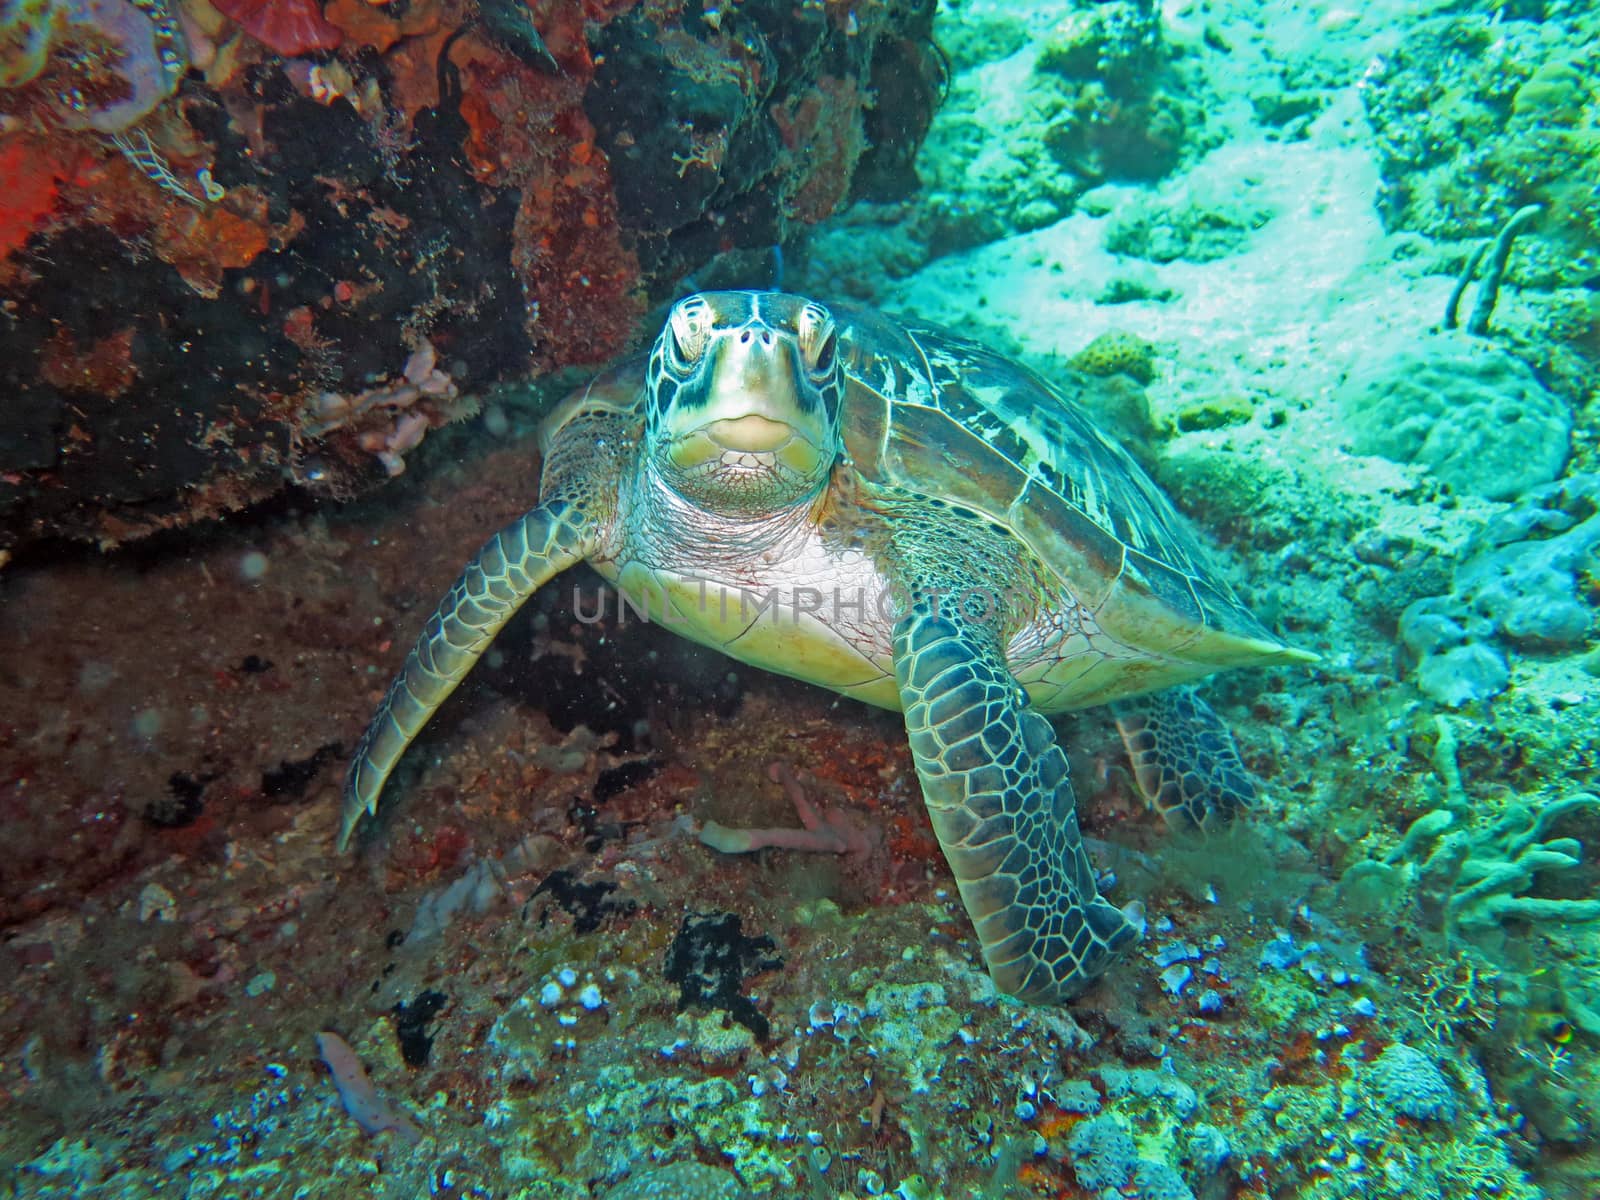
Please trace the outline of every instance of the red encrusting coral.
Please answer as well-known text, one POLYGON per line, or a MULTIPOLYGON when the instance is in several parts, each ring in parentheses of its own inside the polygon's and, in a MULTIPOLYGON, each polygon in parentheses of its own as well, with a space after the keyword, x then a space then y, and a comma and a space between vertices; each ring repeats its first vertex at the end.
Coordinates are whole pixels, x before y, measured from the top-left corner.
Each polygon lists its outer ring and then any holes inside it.
POLYGON ((414 0, 408 5, 393 6, 400 11, 391 16, 389 5, 375 5, 365 0, 329 0, 324 13, 325 19, 340 30, 352 44, 371 48, 382 54, 404 39, 431 33, 447 27, 443 19, 442 5, 435 0, 414 0))
MULTIPOLYGON (((288 243, 304 226, 303 218, 292 212, 288 221, 278 226, 268 223, 266 195, 247 184, 230 190, 226 202, 197 206, 174 197, 121 154, 84 155, 74 170, 56 170, 56 209, 77 219, 86 216, 172 267, 195 292, 213 299, 220 293, 224 271, 247 266, 273 242, 288 243)), ((188 174, 191 168, 175 156, 169 159, 167 164, 188 174)))
POLYGON ((40 377, 63 391, 76 391, 113 397, 120 395, 131 386, 138 373, 131 357, 134 329, 130 326, 112 335, 83 346, 70 328, 60 326, 45 345, 46 353, 39 366, 40 377))
POLYGON ((32 234, 40 229, 57 208, 60 198, 59 183, 77 178, 84 166, 84 155, 75 151, 62 158, 52 153, 53 147, 43 139, 17 136, 0 143, 0 177, 7 181, 0 203, 0 262, 22 246, 32 234))
POLYGON ((0 174, 10 180, 4 204, 0 208, 0 256, 7 255, 22 244, 54 206, 57 194, 55 176, 38 161, 30 159, 27 145, 22 138, 0 146, 0 174))
POLYGON ((810 225, 821 221, 842 206, 849 193, 856 166, 866 148, 862 114, 868 100, 854 79, 822 76, 816 86, 785 104, 773 104, 770 111, 794 167, 786 192, 785 207, 790 217, 810 225))
MULTIPOLYGON (((586 78, 570 75, 549 77, 514 61, 494 47, 475 40, 456 51, 468 80, 459 109, 470 133, 463 148, 472 171, 485 183, 520 188, 521 200, 514 227, 513 265, 523 284, 536 363, 543 369, 605 362, 623 346, 643 308, 638 257, 623 242, 609 162, 582 107, 586 78)), ((592 72, 586 55, 570 54, 562 61, 592 72)))
POLYGON ((342 40, 342 31, 324 18, 319 0, 213 0, 214 7, 237 24, 247 33, 279 54, 292 57, 313 51, 337 49, 342 40))
POLYGON ((269 246, 275 231, 263 221, 239 215, 224 207, 214 206, 198 214, 182 213, 158 226, 151 239, 158 257, 173 266, 187 283, 199 294, 212 298, 220 293, 225 271, 247 266, 269 246))
MULTIPOLYGON (((562 365, 602 363, 620 351, 643 309, 637 256, 622 243, 608 163, 588 132, 570 147, 570 169, 532 181, 524 191, 515 224, 513 264, 523 281, 530 305, 529 327, 537 356, 547 369, 562 365)), ((588 120, 579 109, 566 114, 571 123, 588 131, 588 120)))

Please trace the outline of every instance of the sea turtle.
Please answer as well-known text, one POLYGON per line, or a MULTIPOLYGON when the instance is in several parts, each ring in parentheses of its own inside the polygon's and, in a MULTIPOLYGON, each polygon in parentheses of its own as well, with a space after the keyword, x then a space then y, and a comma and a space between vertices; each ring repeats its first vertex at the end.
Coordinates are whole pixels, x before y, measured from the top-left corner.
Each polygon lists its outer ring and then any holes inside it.
POLYGON ((1141 913, 1103 900, 1078 829, 1067 761, 1045 715, 1115 701, 1141 789, 1171 822, 1207 826, 1250 802, 1253 788, 1226 729, 1185 684, 1222 667, 1309 659, 1258 624, 1226 585, 1208 573, 1197 539, 1138 464, 1049 383, 978 344, 936 327, 782 293, 735 291, 696 294, 676 302, 648 354, 607 371, 562 404, 543 425, 541 503, 487 541, 429 620, 356 750, 347 779, 339 844, 345 845, 407 746, 520 605, 560 571, 586 560, 652 618, 735 658, 903 713, 928 812, 999 989, 1030 1002, 1062 1002, 1078 993, 1142 934, 1141 913))

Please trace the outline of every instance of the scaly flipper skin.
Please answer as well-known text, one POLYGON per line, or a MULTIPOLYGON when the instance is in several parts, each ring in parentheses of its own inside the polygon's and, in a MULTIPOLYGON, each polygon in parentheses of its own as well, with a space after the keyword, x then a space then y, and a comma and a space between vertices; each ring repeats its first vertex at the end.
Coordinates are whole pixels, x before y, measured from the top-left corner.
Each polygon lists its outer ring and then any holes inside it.
POLYGON ((1125 913, 1098 896, 1095 874, 1081 841, 1067 762, 1048 720, 1034 710, 1006 667, 998 634, 952 600, 917 599, 894 626, 894 654, 909 738, 931 820, 977 932, 990 973, 1000 990, 1031 1003, 1061 1003, 1079 994, 1140 938, 1144 926, 1136 909, 1125 913))
POLYGON ((1173 829, 1212 831, 1256 803, 1256 787, 1226 726, 1192 688, 1180 687, 1115 703, 1113 710, 1141 792, 1173 829))
POLYGON ((343 850, 362 815, 375 813, 382 786, 410 743, 473 666, 509 618, 543 584, 585 556, 588 524, 579 508, 560 498, 535 508, 490 538, 457 580, 429 620, 368 727, 352 759, 346 779, 338 845, 343 850))

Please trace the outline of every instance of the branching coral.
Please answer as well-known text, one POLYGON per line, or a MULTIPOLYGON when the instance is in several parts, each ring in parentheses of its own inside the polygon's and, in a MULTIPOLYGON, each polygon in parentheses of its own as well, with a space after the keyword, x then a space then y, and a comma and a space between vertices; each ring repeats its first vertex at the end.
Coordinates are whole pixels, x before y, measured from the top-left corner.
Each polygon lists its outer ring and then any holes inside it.
POLYGON ((1364 906, 1383 905, 1409 895, 1427 927, 1443 935, 1448 946, 1495 936, 1513 922, 1566 925, 1600 921, 1600 900, 1549 894, 1557 877, 1583 867, 1584 846, 1576 836, 1561 836, 1560 830, 1600 815, 1600 797, 1579 792, 1546 804, 1529 797, 1518 798, 1494 824, 1475 829, 1457 829, 1458 815, 1447 809, 1433 810, 1416 819, 1385 861, 1366 860, 1347 870, 1340 883, 1347 900, 1364 906))
POLYGON ((1600 812, 1600 800, 1588 793, 1576 793, 1561 800, 1539 806, 1527 801, 1516 804, 1497 823, 1478 833, 1446 832, 1417 871, 1416 886, 1419 907, 1450 937, 1498 928, 1511 921, 1573 923, 1600 920, 1600 900, 1531 895, 1541 873, 1567 872, 1581 866, 1583 846, 1576 838, 1555 836, 1556 826, 1575 813, 1600 812))
POLYGON ((747 853, 766 848, 788 849, 814 852, 850 854, 860 857, 869 853, 882 841, 879 831, 864 829, 838 809, 820 809, 811 802, 800 779, 785 764, 775 763, 769 769, 768 776, 783 786, 805 828, 731 828, 711 820, 705 822, 699 834, 702 843, 723 853, 747 853))
POLYGON ((1455 328, 1458 305, 1467 285, 1488 253, 1488 264, 1480 290, 1467 324, 1468 332, 1480 336, 1486 335, 1514 240, 1542 210, 1539 205, 1528 205, 1520 209, 1509 219, 1492 244, 1483 244, 1470 256, 1450 295, 1446 308, 1443 324, 1446 329, 1455 328))

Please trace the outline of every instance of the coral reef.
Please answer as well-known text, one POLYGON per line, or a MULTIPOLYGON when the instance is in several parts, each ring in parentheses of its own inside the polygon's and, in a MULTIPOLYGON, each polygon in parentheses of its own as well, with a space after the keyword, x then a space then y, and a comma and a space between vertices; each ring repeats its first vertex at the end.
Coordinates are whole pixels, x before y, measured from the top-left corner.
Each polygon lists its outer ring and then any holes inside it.
POLYGON ((1271 220, 1272 209, 1254 197, 1250 180, 1203 175, 1198 181, 1190 179, 1123 207, 1107 229, 1104 245, 1111 253, 1162 262, 1178 261, 1207 262, 1223 258, 1244 246, 1253 232, 1271 220))
POLYGON ((1338 398, 1352 434, 1352 448, 1360 454, 1379 454, 1398 462, 1417 463, 1459 492, 1510 501, 1559 475, 1568 457, 1573 416, 1563 401, 1548 390, 1529 366, 1509 353, 1464 334, 1445 332, 1407 338, 1377 349, 1342 385, 1338 398))
POLYGON ((1499 694, 1510 681, 1510 655, 1573 656, 1584 648, 1595 619, 1595 555, 1600 543, 1600 477, 1586 472, 1526 492, 1518 503, 1493 518, 1463 547, 1448 593, 1416 599, 1400 613, 1398 637, 1416 658, 1417 686, 1439 702, 1457 707, 1499 694))
POLYGON ((1205 148, 1203 87, 1167 42, 1158 6, 1129 0, 1066 5, 1030 39, 1022 22, 1008 26, 994 13, 985 36, 974 36, 981 26, 952 23, 948 45, 959 70, 943 118, 930 136, 926 196, 919 202, 936 228, 932 250, 942 254, 1009 231, 1036 229, 1066 217, 1084 193, 1108 180, 1145 181, 1162 177, 1187 155, 1205 148), (989 107, 996 92, 1006 97, 997 113, 989 107))
POLYGON ((740 1200, 749 1195, 726 1170, 686 1161, 638 1172, 604 1193, 602 1200, 740 1200))
POLYGON ((1525 276, 1572 285, 1596 270, 1595 232, 1600 229, 1600 205, 1592 186, 1600 169, 1600 108, 1581 81, 1596 68, 1594 13, 1576 12, 1556 15, 1549 25, 1527 20, 1500 21, 1477 13, 1446 15, 1418 23, 1389 55, 1376 62, 1361 95, 1377 137, 1384 183, 1379 203, 1391 227, 1417 229, 1438 237, 1492 236, 1500 223, 1525 203, 1539 202, 1551 210, 1541 230, 1555 243, 1524 263, 1525 276))
POLYGON ((1460 289, 1485 251, 1462 244, 1459 239, 1500 237, 1495 260, 1468 325, 1477 333, 1487 333, 1489 313, 1503 280, 1513 286, 1496 324, 1498 335, 1514 344, 1555 388, 1574 400, 1591 393, 1600 377, 1600 316, 1593 306, 1590 282, 1600 267, 1600 107, 1584 81, 1600 66, 1600 15, 1585 5, 1555 5, 1541 18, 1531 13, 1462 12, 1421 21, 1389 52, 1376 59, 1362 89, 1363 101, 1377 141, 1383 182, 1378 205, 1390 229, 1416 230, 1457 244, 1442 247, 1433 270, 1461 274, 1446 318, 1453 316, 1460 289), (1524 223, 1527 229, 1512 248, 1508 236, 1524 223))
POLYGON ((1194 117, 1167 91, 1173 84, 1162 74, 1168 58, 1158 6, 1134 0, 1115 0, 1071 9, 1044 38, 1035 69, 1068 83, 1067 106, 1046 134, 1046 145, 1078 173, 1095 179, 1116 178, 1151 179, 1165 174, 1177 161, 1186 136, 1186 122, 1194 117))
MULTIPOLYGON (((455 571, 462 542, 514 515, 527 488, 525 445, 490 453, 469 483, 407 471, 391 496, 320 515, 276 513, 125 573, 114 556, 10 572, 7 615, 35 632, 9 661, 27 710, 6 710, 14 774, 3 793, 16 867, 0 878, 1 967, 21 984, 0 992, 0 1048, 19 1094, 0 1136, 8 1183, 29 1196, 148 1195, 151 1173, 212 1194, 243 1194, 262 1179, 314 1196, 347 1194, 354 1176, 422 1196, 443 1177, 457 1193, 630 1195, 701 1186, 737 1195, 1075 1195, 1090 1121, 1110 1121, 1133 1145, 1126 1185, 1147 1198, 1314 1191, 1337 1172, 1361 1172, 1386 1199, 1469 1167, 1510 1197, 1529 1197, 1472 1074, 1441 1060, 1458 1091, 1450 1123, 1400 1124, 1365 1079, 1409 1017, 1392 984, 1326 916, 1305 910, 1281 841, 1242 862, 1275 821, 1253 824, 1240 847, 1191 847, 1250 902, 1203 900, 1139 860, 1176 862, 1184 850, 1107 793, 1084 805, 1090 833, 1144 844, 1117 856, 1120 894, 1146 878, 1167 919, 1155 923, 1147 968, 1124 971, 1072 1011, 1023 1008, 993 993, 921 813, 898 720, 864 711, 843 715, 825 694, 730 666, 651 625, 580 620, 563 588, 540 593, 407 786, 424 802, 388 831, 389 847, 352 865, 331 859, 329 813, 342 754, 322 749, 364 721, 396 629, 455 571), (791 819, 792 797, 767 772, 774 761, 884 834, 872 855, 721 855, 699 844, 696 822, 713 814, 731 828, 767 828, 791 819), (396 1131, 365 1133, 316 1055, 317 1033, 339 1032, 382 1103, 424 1132, 415 1149, 396 1131), (1156 983, 1162 964, 1193 973, 1177 993, 1156 983), (174 682, 151 694, 150 661, 174 682)), ((1581 971, 1562 985, 1592 1006, 1581 971)))
MULTIPOLYGON (((294 3, 336 47, 289 58, 213 4, 183 2, 184 80, 114 142, 28 82, 0 89, 0 263, 9 421, 0 430, 0 547, 61 534, 112 542, 274 494, 290 476, 309 488, 233 521, 105 554, 51 540, 19 552, 1 576, 0 809, 9 843, 0 878, 0 1194, 142 1200, 147 1196, 866 1197, 1088 1197, 1085 1175, 1129 1197, 1588 1200, 1600 1175, 1600 807, 1596 807, 1595 460, 1593 243, 1583 243, 1595 15, 1574 0, 1413 7, 959 2, 937 6, 952 84, 919 197, 898 196, 941 83, 924 3, 451 0, 294 3), (410 801, 355 859, 331 855, 339 770, 395 659, 474 541, 527 507, 535 451, 525 433, 565 365, 602 354, 688 271, 697 283, 839 288, 966 329, 1056 378, 1134 448, 1223 551, 1226 572, 1262 618, 1324 657, 1316 672, 1236 674, 1207 689, 1260 783, 1259 814, 1201 842, 1170 837, 1143 811, 1104 713, 1059 722, 1106 892, 1159 913, 1138 958, 1065 1011, 1021 1008, 991 990, 921 806, 900 720, 739 666, 591 602, 592 576, 540 592, 395 781, 410 801), (1513 245, 1487 336, 1429 334, 1467 257, 1527 202, 1542 209, 1513 245), (1065 360, 1117 329, 1151 381, 1065 360), (1347 377, 1374 384, 1373 453, 1353 454, 1347 377), (481 395, 488 420, 446 424, 481 395)), ((114 44, 67 63, 35 32, 3 69, 90 80, 119 101, 114 44)))
POLYGON ((1126 1184, 1137 1160, 1137 1151, 1133 1140, 1116 1119, 1108 1115, 1101 1115, 1078 1125, 1073 1131, 1067 1142, 1078 1184, 1087 1190, 1098 1191, 1105 1188, 1120 1189, 1126 1184))

